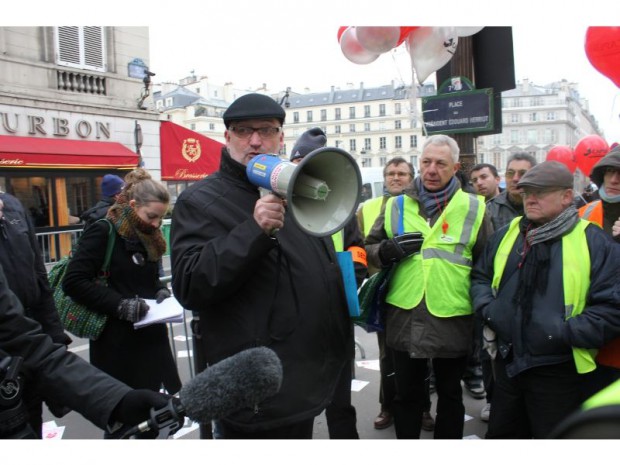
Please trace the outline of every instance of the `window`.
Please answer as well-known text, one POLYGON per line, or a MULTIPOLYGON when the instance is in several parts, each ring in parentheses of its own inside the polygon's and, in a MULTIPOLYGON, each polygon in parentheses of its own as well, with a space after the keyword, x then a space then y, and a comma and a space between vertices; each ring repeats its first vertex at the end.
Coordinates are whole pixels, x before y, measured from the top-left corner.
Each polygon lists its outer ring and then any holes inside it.
POLYGON ((410 156, 410 161, 412 165, 414 168, 414 170, 417 166, 418 161, 417 160, 417 156, 410 156))
POLYGON ((549 121, 555 121, 556 119, 556 113, 554 112, 547 112, 546 115, 546 120, 549 121))
POLYGON ((512 113, 511 116, 511 123, 519 123, 520 121, 520 114, 518 113, 512 113))
POLYGON ((323 109, 320 110, 320 115, 321 121, 326 121, 327 119, 327 110, 323 109))
POLYGON ((336 108, 335 111, 335 118, 336 120, 340 120, 341 118, 341 110, 340 108, 336 108))
POLYGON ((99 26, 58 26, 56 29, 56 59, 57 64, 73 67, 97 71, 106 71, 104 27, 99 26))
POLYGON ((379 107, 379 115, 381 116, 385 116, 386 114, 386 105, 384 104, 380 104, 379 107))
POLYGON ((361 163, 362 161, 362 167, 370 167, 372 163, 372 160, 373 159, 365 157, 367 158, 362 158, 361 163))
POLYGON ((380 137, 379 140, 380 145, 380 149, 386 149, 386 137, 380 137))
POLYGON ((356 132, 355 124, 350 124, 349 127, 349 132, 356 132))
POLYGON ((308 110, 307 113, 307 122, 312 122, 313 120, 313 112, 312 110, 308 110))
POLYGON ((538 131, 535 129, 528 129, 527 134, 527 142, 531 144, 536 143, 538 138, 538 131))
POLYGON ((395 120, 395 129, 401 129, 402 125, 401 127, 401 120, 395 120))
POLYGON ((370 117, 371 115, 371 110, 370 105, 365 105, 364 108, 364 116, 366 117, 370 117))
POLYGON ((387 157, 383 156, 379 158, 379 162, 380 166, 385 166, 387 162, 387 157))
POLYGON ((544 143, 548 144, 555 143, 556 141, 556 134, 554 129, 546 128, 544 131, 544 143))
POLYGON ((194 131, 196 130, 196 125, 195 123, 191 123, 190 125, 190 129, 194 131))
POLYGON ((341 132, 341 127, 340 125, 336 125, 335 128, 335 132, 336 134, 340 134, 341 132))
POLYGON ((537 113, 530 113, 529 116, 529 120, 530 122, 534 122, 538 121, 538 118, 537 113))
POLYGON ((364 141, 364 149, 368 151, 372 150, 371 149, 371 138, 365 138, 364 141))
POLYGON ((365 132, 369 132, 371 131, 371 127, 370 123, 364 123, 364 130, 365 132))
POLYGON ((295 111, 294 113, 293 111, 293 122, 295 123, 299 123, 299 112, 295 111))
POLYGON ((350 119, 354 119, 355 117, 355 107, 349 107, 349 117, 350 119))
POLYGON ((501 156, 501 152, 493 152, 492 157, 492 164, 498 168, 498 169, 502 166, 501 162, 502 158, 501 156))
POLYGON ((395 148, 397 149, 401 149, 402 147, 402 137, 400 136, 395 136, 395 148))
POLYGON ((410 135, 410 148, 416 148, 417 146, 417 135, 410 135))
POLYGON ((401 113, 401 104, 399 103, 395 103, 395 113, 396 115, 400 115, 401 113))
POLYGON ((167 107, 171 107, 173 104, 173 97, 168 97, 167 99, 166 97, 165 106, 167 107))
POLYGON ((511 130, 510 133, 510 143, 515 144, 519 143, 519 131, 517 130, 511 130))
POLYGON ((214 131, 215 129, 215 124, 213 123, 209 123, 209 130, 214 131))
POLYGON ((356 140, 354 139, 352 139, 348 142, 350 142, 350 150, 351 152, 355 152, 356 150, 356 140))

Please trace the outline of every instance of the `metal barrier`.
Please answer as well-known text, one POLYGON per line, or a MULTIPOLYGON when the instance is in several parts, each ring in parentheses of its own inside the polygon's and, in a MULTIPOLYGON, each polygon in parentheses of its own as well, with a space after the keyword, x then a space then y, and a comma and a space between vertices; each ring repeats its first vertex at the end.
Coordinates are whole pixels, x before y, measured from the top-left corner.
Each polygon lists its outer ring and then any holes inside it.
POLYGON ((43 257, 44 263, 48 269, 57 261, 69 253, 69 251, 73 248, 83 231, 83 227, 76 228, 67 230, 47 232, 41 232, 36 234, 39 246, 43 257))

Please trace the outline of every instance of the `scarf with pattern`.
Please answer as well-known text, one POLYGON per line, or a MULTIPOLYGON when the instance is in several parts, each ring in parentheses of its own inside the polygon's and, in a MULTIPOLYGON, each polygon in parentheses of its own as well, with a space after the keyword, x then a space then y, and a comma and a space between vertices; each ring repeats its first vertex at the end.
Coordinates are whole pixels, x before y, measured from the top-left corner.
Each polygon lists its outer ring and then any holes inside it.
POLYGON ((152 226, 141 219, 130 205, 124 193, 120 194, 115 204, 108 210, 107 219, 111 221, 120 236, 132 244, 138 242, 143 245, 147 253, 147 260, 153 262, 157 262, 166 251, 166 243, 160 228, 152 226))
POLYGON ((455 177, 453 176, 444 189, 436 192, 431 192, 425 189, 420 176, 414 180, 414 181, 420 202, 422 203, 429 218, 432 218, 438 211, 441 213, 451 198, 460 186, 455 177))

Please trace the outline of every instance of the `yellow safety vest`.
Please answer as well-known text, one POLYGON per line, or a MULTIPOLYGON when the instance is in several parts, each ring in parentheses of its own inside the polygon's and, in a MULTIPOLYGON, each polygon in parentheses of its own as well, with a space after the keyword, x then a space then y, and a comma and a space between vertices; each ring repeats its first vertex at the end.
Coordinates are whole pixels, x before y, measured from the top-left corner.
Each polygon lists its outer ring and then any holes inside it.
MULTIPOLYGON (((572 231, 562 237, 563 282, 565 313, 565 320, 581 313, 585 307, 586 299, 590 284, 590 254, 584 230, 589 225, 588 221, 581 219, 572 231)), ((508 230, 500 243, 494 259, 494 273, 492 284, 493 295, 496 296, 508 257, 519 234, 519 223, 522 217, 517 217, 511 222, 508 230)), ((593 371, 596 367, 595 358, 597 350, 572 347, 573 355, 578 373, 587 373, 593 371)))
POLYGON ((381 208, 383 204, 384 198, 383 196, 367 200, 362 206, 363 230, 362 232, 365 238, 368 235, 375 221, 378 217, 381 212, 381 208))
MULTIPOLYGON (((415 254, 399 262, 390 281, 386 302, 403 309, 413 309, 425 298, 428 311, 436 317, 452 317, 472 314, 472 304, 470 296, 470 275, 472 264, 472 251, 485 213, 485 203, 481 197, 458 190, 454 195, 432 228, 419 214, 419 203, 404 195, 403 220, 404 232, 421 232, 425 238, 420 253, 415 254), (448 225, 444 234, 443 225, 448 225)), ((386 203, 384 228, 390 239, 399 233, 398 223, 401 215, 396 196, 386 203)))

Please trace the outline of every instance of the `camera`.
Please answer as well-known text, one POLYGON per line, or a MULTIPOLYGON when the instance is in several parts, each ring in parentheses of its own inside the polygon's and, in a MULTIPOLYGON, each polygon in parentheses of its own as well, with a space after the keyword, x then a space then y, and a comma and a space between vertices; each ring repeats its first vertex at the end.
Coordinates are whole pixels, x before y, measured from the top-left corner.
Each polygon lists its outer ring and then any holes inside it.
POLYGON ((36 439, 37 437, 28 422, 28 414, 27 409, 22 400, 23 382, 19 372, 23 359, 20 357, 5 357, 0 360, 0 439, 36 439))

